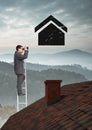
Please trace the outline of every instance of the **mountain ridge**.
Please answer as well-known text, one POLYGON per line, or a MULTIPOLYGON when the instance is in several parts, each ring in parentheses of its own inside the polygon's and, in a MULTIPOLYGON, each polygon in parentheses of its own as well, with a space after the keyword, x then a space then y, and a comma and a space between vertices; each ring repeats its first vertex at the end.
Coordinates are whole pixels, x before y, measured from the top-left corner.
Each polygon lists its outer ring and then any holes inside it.
POLYGON ((74 54, 80 53, 81 54, 92 55, 92 53, 91 52, 83 51, 85 50, 75 49, 71 49, 71 50, 60 52, 55 53, 55 54, 68 53, 72 53, 70 54, 74 53, 72 54, 76 53, 74 54))
MULTIPOLYGON (((30 52, 27 60, 27 62, 38 64, 49 65, 65 65, 80 64, 81 66, 88 67, 86 68, 91 69, 92 67, 92 53, 91 53, 77 49, 73 49, 73 50, 66 51, 50 54, 41 53, 43 54, 39 53, 41 54, 36 53, 38 54, 30 54, 30 52)), ((14 57, 13 55, 15 54, 10 55, 4 54, 5 55, 0 55, 0 60, 3 61, 9 62, 13 62, 13 57, 14 57)))

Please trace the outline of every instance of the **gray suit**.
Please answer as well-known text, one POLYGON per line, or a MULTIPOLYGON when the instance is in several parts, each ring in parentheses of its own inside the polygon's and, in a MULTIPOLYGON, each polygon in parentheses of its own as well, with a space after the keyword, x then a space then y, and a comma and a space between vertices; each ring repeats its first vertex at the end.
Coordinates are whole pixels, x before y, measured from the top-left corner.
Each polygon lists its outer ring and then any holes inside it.
POLYGON ((24 62, 24 58, 25 60, 28 56, 28 51, 26 50, 23 55, 20 53, 16 51, 14 55, 14 69, 15 73, 17 76, 17 89, 19 96, 22 92, 22 84, 25 79, 25 75, 24 62))

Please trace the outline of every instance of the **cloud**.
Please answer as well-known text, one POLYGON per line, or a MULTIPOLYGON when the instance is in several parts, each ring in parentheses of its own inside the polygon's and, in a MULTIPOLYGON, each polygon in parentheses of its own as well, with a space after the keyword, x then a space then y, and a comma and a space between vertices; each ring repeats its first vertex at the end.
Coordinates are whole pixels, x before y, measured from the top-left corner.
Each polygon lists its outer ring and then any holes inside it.
POLYGON ((20 2, 20 0, 0 0, 0 9, 4 8, 2 9, 6 8, 13 7, 17 6, 20 2))
MULTIPOLYGON (((74 41, 76 42, 77 40, 75 39, 79 38, 81 42, 83 42, 85 41, 81 39, 86 36, 86 38, 92 34, 92 1, 90 0, 48 0, 0 0, 0 39, 2 35, 3 42, 5 39, 5 37, 11 38, 15 40, 21 38, 19 39, 24 39, 24 37, 26 37, 30 39, 35 43, 34 31, 34 27, 50 15, 53 15, 59 20, 67 26, 69 30, 68 35, 68 39, 71 38, 72 46, 74 41), (31 36, 30 34, 31 32, 31 36)), ((91 38, 89 38, 89 43, 91 42, 91 38)))
POLYGON ((60 9, 60 5, 62 9, 64 9, 66 13, 70 14, 71 16, 71 18, 75 19, 73 20, 78 20, 80 23, 85 24, 92 24, 92 12, 91 14, 92 10, 92 1, 90 0, 68 0, 70 1, 64 0, 63 1, 61 0, 58 2, 57 3, 57 7, 59 7, 60 9))
POLYGON ((15 0, 17 1, 11 0, 0 0, 0 13, 4 16, 6 16, 12 19, 12 18, 16 17, 21 19, 21 18, 31 19, 35 21, 33 22, 37 22, 36 23, 40 21, 44 18, 51 14, 55 14, 55 16, 59 16, 59 19, 73 20, 78 21, 82 24, 92 24, 92 1, 90 0, 58 0, 37 0, 39 1, 35 0, 15 0))

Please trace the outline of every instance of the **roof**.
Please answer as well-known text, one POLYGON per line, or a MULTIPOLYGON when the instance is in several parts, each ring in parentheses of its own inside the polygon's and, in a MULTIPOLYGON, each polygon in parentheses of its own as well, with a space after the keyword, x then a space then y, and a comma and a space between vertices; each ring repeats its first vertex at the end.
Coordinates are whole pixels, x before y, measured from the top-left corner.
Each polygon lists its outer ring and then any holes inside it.
POLYGON ((2 130, 92 130, 92 81, 86 81, 88 82, 84 82, 66 85, 62 87, 61 88, 61 100, 55 104, 47 106, 43 98, 30 105, 26 108, 12 116, 9 119, 6 123, 1 129, 2 130))
POLYGON ((67 32, 67 27, 59 21, 54 17, 51 15, 49 17, 45 19, 45 20, 35 27, 35 33, 37 31, 50 21, 52 21, 57 25, 63 29, 63 30, 67 32))

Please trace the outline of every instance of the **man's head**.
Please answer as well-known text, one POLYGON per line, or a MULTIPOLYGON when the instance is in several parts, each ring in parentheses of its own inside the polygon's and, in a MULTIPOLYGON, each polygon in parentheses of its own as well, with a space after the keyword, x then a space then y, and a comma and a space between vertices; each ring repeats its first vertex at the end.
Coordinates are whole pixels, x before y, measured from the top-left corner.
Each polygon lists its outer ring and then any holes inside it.
POLYGON ((21 45, 17 45, 16 47, 16 51, 18 51, 20 53, 24 52, 23 51, 23 46, 21 45))

